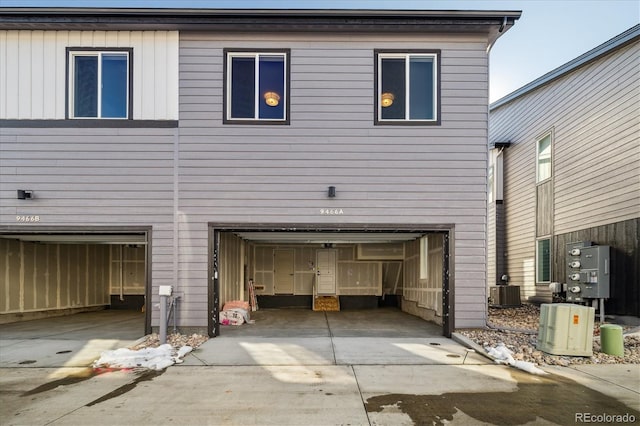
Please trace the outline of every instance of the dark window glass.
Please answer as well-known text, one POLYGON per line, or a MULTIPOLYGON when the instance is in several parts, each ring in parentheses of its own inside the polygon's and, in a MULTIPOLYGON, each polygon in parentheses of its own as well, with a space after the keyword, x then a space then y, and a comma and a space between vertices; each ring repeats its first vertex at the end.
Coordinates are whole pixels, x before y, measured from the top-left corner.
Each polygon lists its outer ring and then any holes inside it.
POLYGON ((102 57, 102 96, 101 113, 102 117, 115 118, 127 118, 127 77, 128 71, 127 56, 120 54, 104 54, 102 57))
POLYGON ((261 56, 259 64, 259 91, 261 98, 259 101, 259 119, 285 119, 285 98, 284 94, 285 86, 284 78, 285 72, 284 57, 280 56, 261 56), (269 96, 272 100, 271 106, 268 104, 265 95, 269 96), (273 105, 276 101, 278 105, 273 105))
POLYGON ((231 67, 231 118, 255 118, 255 59, 244 57, 233 57, 231 67))
POLYGON ((97 117, 98 91, 98 61, 97 56, 74 56, 74 68, 75 72, 74 79, 74 97, 73 101, 75 117, 97 117))
POLYGON ((382 96, 388 94, 393 97, 392 104, 386 107, 381 107, 381 115, 382 119, 405 119, 405 95, 406 91, 405 72, 405 58, 385 58, 381 60, 382 83, 381 92, 382 96))
POLYGON ((410 63, 410 83, 409 87, 410 91, 409 97, 410 105, 410 119, 423 120, 432 120, 436 117, 434 115, 433 94, 434 86, 433 59, 429 57, 411 57, 409 61, 410 63))
POLYGON ((550 282, 550 260, 551 256, 550 249, 550 239, 546 239, 544 240, 539 240, 538 244, 537 263, 538 261, 537 270, 537 282, 550 282))

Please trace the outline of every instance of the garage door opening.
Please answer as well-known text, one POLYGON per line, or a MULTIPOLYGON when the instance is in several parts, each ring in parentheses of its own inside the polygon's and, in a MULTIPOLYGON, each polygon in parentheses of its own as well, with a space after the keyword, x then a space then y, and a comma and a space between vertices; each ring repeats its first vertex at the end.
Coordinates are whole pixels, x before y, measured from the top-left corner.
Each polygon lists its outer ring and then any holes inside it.
MULTIPOLYGON (((0 305, 0 323, 8 323, 71 315, 86 312, 105 312, 106 323, 113 322, 120 312, 128 327, 137 329, 141 336, 149 331, 149 315, 145 305, 149 289, 150 232, 146 229, 135 231, 112 230, 96 232, 86 231, 71 232, 24 230, 0 233, 0 270, 4 271, 0 279, 0 289, 5 299, 0 305)), ((100 315, 91 315, 92 321, 99 321, 100 315)), ((129 333, 135 330, 125 330, 129 333)))
POLYGON ((274 316, 282 308, 312 311, 333 311, 337 313, 365 309, 396 309, 430 322, 426 327, 437 325, 445 336, 450 336, 452 323, 452 294, 449 275, 451 269, 449 251, 451 228, 420 229, 396 227, 392 230, 383 228, 363 229, 344 227, 337 229, 264 228, 258 229, 210 225, 209 333, 215 337, 226 330, 220 326, 220 312, 228 301, 253 301, 253 292, 259 309, 272 309, 274 316))

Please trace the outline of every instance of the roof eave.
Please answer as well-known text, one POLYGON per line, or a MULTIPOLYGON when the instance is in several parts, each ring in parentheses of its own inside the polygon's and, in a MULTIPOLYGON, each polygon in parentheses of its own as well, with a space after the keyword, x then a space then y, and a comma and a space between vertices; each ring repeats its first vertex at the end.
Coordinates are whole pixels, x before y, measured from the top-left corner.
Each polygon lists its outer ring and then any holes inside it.
POLYGON ((490 111, 501 107, 562 77, 600 58, 626 46, 640 39, 640 23, 626 31, 557 68, 538 78, 494 102, 489 105, 490 111))
POLYGON ((173 30, 188 31, 195 30, 218 31, 304 31, 395 32, 476 32, 493 34, 506 25, 510 26, 520 17, 521 11, 449 11, 381 10, 307 10, 245 9, 129 9, 77 8, 0 8, 0 29, 101 30, 173 30))

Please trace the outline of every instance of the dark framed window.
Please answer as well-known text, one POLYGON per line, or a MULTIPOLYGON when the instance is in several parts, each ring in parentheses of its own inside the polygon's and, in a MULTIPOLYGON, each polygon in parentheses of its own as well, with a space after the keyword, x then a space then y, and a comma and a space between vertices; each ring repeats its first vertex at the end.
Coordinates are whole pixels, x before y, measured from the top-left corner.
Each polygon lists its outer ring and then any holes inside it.
POLYGON ((67 48, 67 117, 77 119, 85 118, 118 119, 130 119, 132 112, 132 48, 67 48))
POLYGON ((551 280, 551 238, 544 238, 536 241, 536 283, 549 283, 551 280))
POLYGON ((375 119, 376 124, 416 124, 420 125, 439 124, 440 120, 439 102, 440 100, 439 65, 440 51, 375 51, 376 68, 375 119))
POLYGON ((290 50, 263 50, 257 51, 225 50, 224 55, 225 60, 224 123, 261 123, 289 124, 289 78, 290 50))

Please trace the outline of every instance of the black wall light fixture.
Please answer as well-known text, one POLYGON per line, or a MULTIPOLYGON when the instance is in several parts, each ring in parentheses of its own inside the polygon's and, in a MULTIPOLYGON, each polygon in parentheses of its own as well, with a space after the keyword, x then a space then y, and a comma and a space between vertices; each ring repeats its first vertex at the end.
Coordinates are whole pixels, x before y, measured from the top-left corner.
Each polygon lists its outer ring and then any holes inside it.
POLYGON ((328 189, 328 194, 327 194, 329 198, 334 198, 336 195, 336 187, 334 186, 329 186, 328 189))
POLYGON ((33 199, 34 197, 33 191, 29 190, 22 190, 18 189, 17 192, 17 198, 22 200, 29 199, 33 199))

